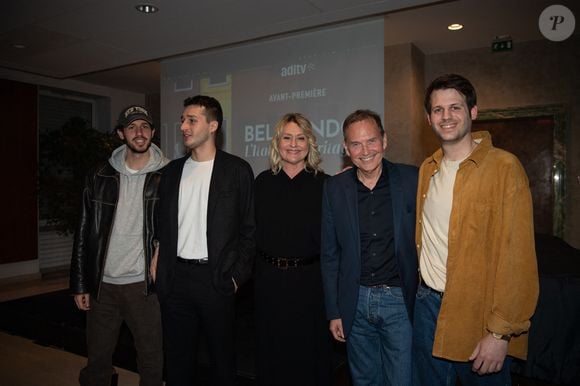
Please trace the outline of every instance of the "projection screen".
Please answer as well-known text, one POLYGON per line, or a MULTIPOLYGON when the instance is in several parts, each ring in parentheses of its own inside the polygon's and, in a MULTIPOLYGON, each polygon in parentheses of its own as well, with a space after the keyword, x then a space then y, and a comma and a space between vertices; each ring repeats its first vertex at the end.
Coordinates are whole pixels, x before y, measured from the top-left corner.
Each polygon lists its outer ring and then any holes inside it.
POLYGON ((300 112, 310 119, 314 127, 323 161, 322 166, 327 173, 333 174, 343 167, 342 134, 342 122, 349 113, 360 108, 371 109, 383 115, 384 83, 383 22, 383 18, 293 34, 288 36, 165 60, 161 64, 161 132, 162 148, 170 159, 186 154, 181 140, 180 121, 184 98, 198 94, 211 95, 219 100, 224 111, 224 122, 220 138, 221 148, 245 159, 251 164, 256 174, 268 167, 268 149, 276 123, 287 112, 300 112))

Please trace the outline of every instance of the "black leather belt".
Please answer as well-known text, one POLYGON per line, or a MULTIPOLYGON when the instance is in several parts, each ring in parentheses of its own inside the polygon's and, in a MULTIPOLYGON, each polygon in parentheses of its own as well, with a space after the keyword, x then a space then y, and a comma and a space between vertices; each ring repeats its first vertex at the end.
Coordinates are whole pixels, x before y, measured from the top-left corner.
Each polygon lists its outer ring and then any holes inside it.
POLYGON ((420 285, 425 289, 426 289, 442 298, 444 294, 444 292, 438 291, 428 286, 423 282, 422 281, 420 285))
POLYGON ((258 251, 258 254, 275 267, 283 270, 291 268, 298 268, 296 267, 312 264, 320 259, 320 256, 318 255, 306 257, 279 257, 271 256, 261 251, 258 251))
POLYGON ((386 284, 367 285, 362 284, 362 286, 369 288, 387 289, 392 288, 397 286, 394 286, 386 284))
POLYGON ((208 260, 207 258, 199 259, 186 259, 179 256, 178 255, 176 259, 178 263, 179 263, 191 265, 206 265, 208 264, 208 260))

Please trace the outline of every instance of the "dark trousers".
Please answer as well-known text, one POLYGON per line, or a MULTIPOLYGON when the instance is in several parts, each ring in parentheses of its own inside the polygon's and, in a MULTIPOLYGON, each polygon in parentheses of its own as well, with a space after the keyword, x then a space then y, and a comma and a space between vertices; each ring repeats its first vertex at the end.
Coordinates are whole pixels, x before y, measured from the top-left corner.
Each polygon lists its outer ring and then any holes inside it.
POLYGON ((180 263, 176 263, 172 288, 167 297, 161 304, 163 326, 164 348, 166 363, 166 386, 190 386, 194 384, 198 348, 201 334, 205 335, 210 361, 210 367, 211 385, 220 386, 234 386, 235 374, 234 331, 234 311, 235 299, 234 295, 224 295, 217 292, 211 282, 211 272, 208 265, 191 265, 180 263))
POLYGON ((319 263, 288 269, 279 269, 263 259, 257 258, 254 283, 256 334, 256 386, 330 386, 332 373, 331 366, 331 337, 324 311, 324 302, 319 263))
POLYGON ((144 296, 145 284, 141 282, 127 285, 115 285, 102 283, 98 302, 94 297, 90 299, 90 309, 87 313, 87 327, 86 332, 88 356, 87 366, 81 370, 79 378, 80 384, 84 386, 110 386, 112 371, 112 358, 118 339, 120 329, 122 322, 126 322, 133 336, 137 353, 137 363, 140 376, 140 386, 162 386, 163 361, 161 320, 159 303, 156 295, 152 294, 148 296, 144 296))

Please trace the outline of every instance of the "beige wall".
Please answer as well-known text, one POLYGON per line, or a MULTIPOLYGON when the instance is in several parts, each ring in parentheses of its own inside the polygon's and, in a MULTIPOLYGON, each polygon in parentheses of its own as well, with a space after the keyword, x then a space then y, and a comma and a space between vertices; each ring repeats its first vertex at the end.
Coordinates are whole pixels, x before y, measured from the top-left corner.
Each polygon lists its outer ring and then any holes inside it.
POLYGON ((385 155, 390 161, 419 165, 424 158, 421 147, 417 145, 417 139, 425 138, 425 120, 421 101, 424 88, 424 55, 413 44, 401 44, 385 48, 384 56, 385 66, 384 87, 385 93, 384 124, 388 140, 388 147, 385 155))
POLYGON ((416 91, 411 93, 405 92, 405 88, 412 88, 413 80, 424 79, 423 88, 434 78, 445 73, 459 73, 472 81, 478 93, 478 106, 480 110, 562 104, 569 111, 569 121, 566 134, 567 171, 566 182, 567 193, 565 209, 565 241, 580 249, 580 184, 576 178, 580 173, 580 36, 575 36, 563 42, 556 43, 545 40, 515 44, 512 52, 493 53, 487 48, 424 56, 423 66, 417 66, 418 49, 408 45, 385 47, 385 126, 392 129, 394 139, 404 144, 405 155, 395 153, 397 161, 414 160, 430 154, 436 147, 436 142, 425 124, 424 115, 419 119, 416 107, 418 101, 422 102, 423 95, 416 91), (405 65, 411 66, 405 70, 399 68, 405 65), (416 125, 414 129, 408 125, 416 125))

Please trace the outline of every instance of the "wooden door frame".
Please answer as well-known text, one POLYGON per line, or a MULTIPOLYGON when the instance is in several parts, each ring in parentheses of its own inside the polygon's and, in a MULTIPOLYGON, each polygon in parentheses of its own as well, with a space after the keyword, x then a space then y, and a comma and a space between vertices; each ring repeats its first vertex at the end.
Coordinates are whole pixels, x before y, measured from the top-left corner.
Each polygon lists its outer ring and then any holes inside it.
POLYGON ((546 105, 523 107, 519 107, 500 109, 485 109, 478 112, 477 121, 498 120, 504 120, 516 118, 551 117, 554 123, 552 148, 553 154, 552 175, 554 199, 553 210, 553 235, 563 238, 564 234, 566 196, 566 146, 565 139, 569 124, 569 118, 568 109, 563 105, 556 104, 554 105, 546 105))

